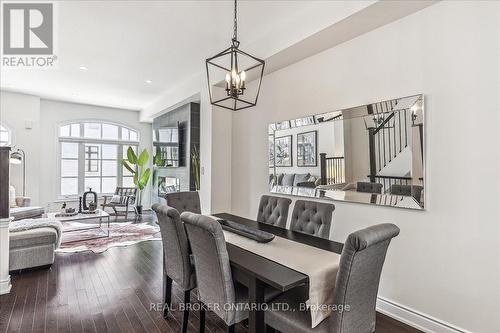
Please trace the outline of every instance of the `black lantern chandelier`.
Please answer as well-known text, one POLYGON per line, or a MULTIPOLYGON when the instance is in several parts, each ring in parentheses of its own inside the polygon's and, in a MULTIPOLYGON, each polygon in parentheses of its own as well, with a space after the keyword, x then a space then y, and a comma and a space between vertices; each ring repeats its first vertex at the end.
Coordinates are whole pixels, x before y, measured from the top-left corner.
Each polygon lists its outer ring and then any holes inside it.
POLYGON ((210 58, 206 59, 207 78, 211 105, 217 106, 235 111, 245 109, 256 105, 259 93, 263 75, 265 62, 239 49, 240 43, 237 38, 237 0, 234 0, 234 23, 233 36, 230 47, 210 58))

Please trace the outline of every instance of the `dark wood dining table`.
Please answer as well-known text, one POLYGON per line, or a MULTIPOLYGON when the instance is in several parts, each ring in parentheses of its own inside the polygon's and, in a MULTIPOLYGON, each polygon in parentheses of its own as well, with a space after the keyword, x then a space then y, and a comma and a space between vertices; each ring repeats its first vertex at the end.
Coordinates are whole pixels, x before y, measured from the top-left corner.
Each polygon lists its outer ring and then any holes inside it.
MULTIPOLYGON (((248 287, 249 299, 249 304, 264 304, 264 290, 268 285, 280 291, 284 292, 296 287, 308 284, 309 280, 308 276, 302 273, 232 244, 226 243, 232 269, 233 279, 243 284, 248 287)), ((247 225, 273 234, 277 236, 325 250, 340 254, 343 247, 342 243, 336 242, 306 234, 289 230, 227 213, 213 214, 219 218, 247 225)), ((265 332, 264 313, 260 307, 255 307, 251 306, 249 313, 249 332, 265 332)))

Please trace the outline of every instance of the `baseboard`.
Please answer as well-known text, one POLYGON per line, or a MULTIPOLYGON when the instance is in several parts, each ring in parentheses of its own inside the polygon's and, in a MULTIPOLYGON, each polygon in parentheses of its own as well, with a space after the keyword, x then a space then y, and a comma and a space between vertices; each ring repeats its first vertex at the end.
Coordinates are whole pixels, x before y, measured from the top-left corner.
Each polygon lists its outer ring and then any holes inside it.
POLYGON ((10 293, 11 287, 12 287, 11 284, 10 276, 8 276, 8 278, 4 280, 0 281, 0 295, 6 294, 10 293))
POLYGON ((388 316, 408 325, 429 333, 471 333, 471 332, 457 327, 453 325, 422 313, 397 303, 380 297, 377 298, 377 311, 388 316))

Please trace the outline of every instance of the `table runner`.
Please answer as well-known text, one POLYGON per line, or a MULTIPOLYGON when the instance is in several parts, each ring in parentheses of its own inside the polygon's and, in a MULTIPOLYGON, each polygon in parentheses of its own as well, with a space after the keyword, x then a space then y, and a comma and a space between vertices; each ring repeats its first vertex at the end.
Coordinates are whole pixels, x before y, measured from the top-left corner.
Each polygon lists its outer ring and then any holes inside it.
POLYGON ((245 237, 223 230, 226 242, 244 249, 302 273, 309 277, 309 299, 307 303, 310 307, 313 328, 326 318, 331 314, 331 306, 320 306, 333 304, 333 295, 340 259, 340 255, 335 253, 297 242, 276 236, 270 243, 260 243, 245 237))

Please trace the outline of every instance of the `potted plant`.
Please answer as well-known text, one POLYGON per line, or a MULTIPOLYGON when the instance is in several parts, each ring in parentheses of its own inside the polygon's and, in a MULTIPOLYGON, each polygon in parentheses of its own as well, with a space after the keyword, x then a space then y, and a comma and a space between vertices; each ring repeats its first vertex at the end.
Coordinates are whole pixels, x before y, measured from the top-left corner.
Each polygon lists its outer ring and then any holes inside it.
POLYGON ((136 201, 137 213, 142 215, 142 201, 143 191, 147 185, 151 174, 151 168, 146 168, 149 158, 149 152, 145 149, 137 156, 131 146, 127 150, 127 160, 122 160, 122 164, 133 174, 133 179, 134 183, 138 190, 137 200, 136 201))

